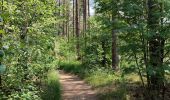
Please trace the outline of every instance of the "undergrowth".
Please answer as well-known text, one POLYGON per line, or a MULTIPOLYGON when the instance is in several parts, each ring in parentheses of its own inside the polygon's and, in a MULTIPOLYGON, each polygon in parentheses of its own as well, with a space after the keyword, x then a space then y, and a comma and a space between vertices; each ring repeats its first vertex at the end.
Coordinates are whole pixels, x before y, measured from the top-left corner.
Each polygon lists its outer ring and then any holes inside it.
POLYGON ((45 81, 44 91, 42 95, 43 100, 60 100, 61 98, 61 93, 59 79, 58 72, 55 70, 51 70, 50 72, 49 70, 49 74, 48 72, 46 83, 45 81))

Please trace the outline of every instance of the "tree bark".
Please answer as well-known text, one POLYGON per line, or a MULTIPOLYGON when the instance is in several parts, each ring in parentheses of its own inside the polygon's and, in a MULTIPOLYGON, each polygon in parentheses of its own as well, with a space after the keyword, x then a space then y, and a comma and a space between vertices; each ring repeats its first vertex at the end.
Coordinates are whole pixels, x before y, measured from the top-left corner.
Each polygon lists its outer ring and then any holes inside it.
MULTIPOLYGON (((86 26, 87 16, 87 1, 85 0, 83 0, 83 32, 87 31, 86 30, 86 26)), ((85 32, 84 35, 85 37, 85 32)))
POLYGON ((75 0, 73 0, 73 38, 75 34, 75 0))
MULTIPOLYGON (((60 31, 61 27, 61 24, 59 22, 59 26, 58 35, 61 35, 61 29, 60 31)), ((61 4, 61 1, 59 0, 58 1, 58 5, 60 8, 61 4)), ((59 8, 59 15, 61 18, 61 12, 59 8)))
POLYGON ((113 28, 112 33, 112 68, 115 70, 116 69, 118 65, 118 61, 117 48, 117 39, 116 32, 113 28))
POLYGON ((103 51, 102 54, 102 66, 105 67, 106 67, 106 61, 107 63, 106 54, 106 48, 105 43, 106 45, 105 41, 102 41, 102 45, 101 43, 103 51))
POLYGON ((88 1, 88 17, 90 17, 90 0, 86 0, 88 1))
POLYGON ((83 32, 85 44, 85 48, 86 46, 86 41, 87 43, 86 37, 87 23, 87 0, 83 0, 83 32))
POLYGON ((79 0, 76 0, 76 37, 77 43, 76 44, 76 48, 77 52, 76 50, 77 54, 77 60, 80 60, 81 59, 80 54, 80 37, 79 39, 80 35, 80 29, 79 16, 79 0))

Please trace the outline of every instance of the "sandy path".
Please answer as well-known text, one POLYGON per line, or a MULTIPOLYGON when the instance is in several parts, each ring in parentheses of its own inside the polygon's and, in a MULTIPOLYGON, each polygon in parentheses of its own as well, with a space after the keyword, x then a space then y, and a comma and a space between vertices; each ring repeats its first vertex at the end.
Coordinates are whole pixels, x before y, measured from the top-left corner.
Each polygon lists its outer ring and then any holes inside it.
POLYGON ((86 84, 86 83, 76 76, 71 74, 67 74, 63 72, 60 72, 60 82, 62 86, 62 100, 97 100, 96 92, 92 90, 90 86, 86 84))

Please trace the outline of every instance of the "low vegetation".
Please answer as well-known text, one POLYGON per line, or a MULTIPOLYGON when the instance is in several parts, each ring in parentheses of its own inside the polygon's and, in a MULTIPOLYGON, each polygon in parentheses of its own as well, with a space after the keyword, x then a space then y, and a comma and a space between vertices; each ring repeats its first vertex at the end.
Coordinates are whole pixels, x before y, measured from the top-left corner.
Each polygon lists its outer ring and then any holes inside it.
POLYGON ((60 100, 61 98, 61 89, 59 81, 59 76, 57 71, 56 70, 52 70, 48 72, 47 79, 46 78, 45 83, 43 87, 42 99, 45 100, 60 100))

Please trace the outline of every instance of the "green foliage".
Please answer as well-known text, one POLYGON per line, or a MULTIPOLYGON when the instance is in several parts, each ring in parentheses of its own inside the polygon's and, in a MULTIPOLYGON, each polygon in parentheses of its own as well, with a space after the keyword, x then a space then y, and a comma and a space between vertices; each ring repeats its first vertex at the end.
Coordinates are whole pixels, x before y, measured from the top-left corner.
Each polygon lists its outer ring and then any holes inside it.
POLYGON ((110 69, 100 68, 94 68, 88 71, 86 76, 85 79, 88 83, 94 87, 100 87, 110 85, 112 85, 114 81, 115 83, 116 80, 120 80, 118 79, 120 78, 113 73, 115 72, 110 69))
POLYGON ((82 59, 84 65, 87 67, 92 68, 97 67, 95 66, 102 67, 107 66, 107 67, 111 66, 111 38, 110 38, 111 36, 109 28, 106 27, 108 26, 102 23, 105 23, 105 20, 100 20, 100 17, 96 16, 96 17, 90 19, 91 26, 92 26, 91 30, 88 30, 86 34, 87 34, 88 42, 86 46, 84 47, 82 47, 83 55, 84 56, 83 61, 82 59), (103 60, 105 60, 105 65, 103 65, 103 60))
MULTIPOLYGON (((3 29, 0 29, 0 31, 3 36, 1 43, 3 43, 0 53, 0 57, 3 57, 2 64, 6 65, 6 70, 2 77, 2 91, 0 91, 0 94, 3 94, 3 96, 0 96, 0 99, 4 98, 18 100, 18 99, 25 100, 41 100, 40 92, 42 87, 41 86, 41 82, 47 78, 47 74, 49 70, 56 68, 57 62, 58 62, 55 55, 55 49, 54 51, 55 46, 56 32, 59 30, 56 30, 56 23, 60 23, 60 19, 54 13, 58 11, 59 7, 56 7, 56 0, 25 0, 27 1, 15 0, 13 1, 5 0, 1 6, 3 5, 4 8, 0 16, 0 24, 3 25, 3 29), (38 80, 41 80, 39 85, 36 84, 38 80), (28 87, 33 87, 33 90, 28 87), (7 89, 10 92, 6 92, 7 89), (2 33, 7 33, 3 35, 2 33)), ((0 69, 2 72, 2 66, 0 69)))
POLYGON ((24 100, 22 99, 30 100, 34 99, 39 100, 41 100, 39 93, 40 92, 36 86, 31 84, 23 87, 20 87, 20 89, 16 89, 14 88, 15 89, 5 90, 9 92, 6 92, 0 91, 0 95, 2 100, 10 99, 8 100, 12 99, 13 100, 24 100), (11 92, 10 95, 5 95, 10 92, 11 92))

